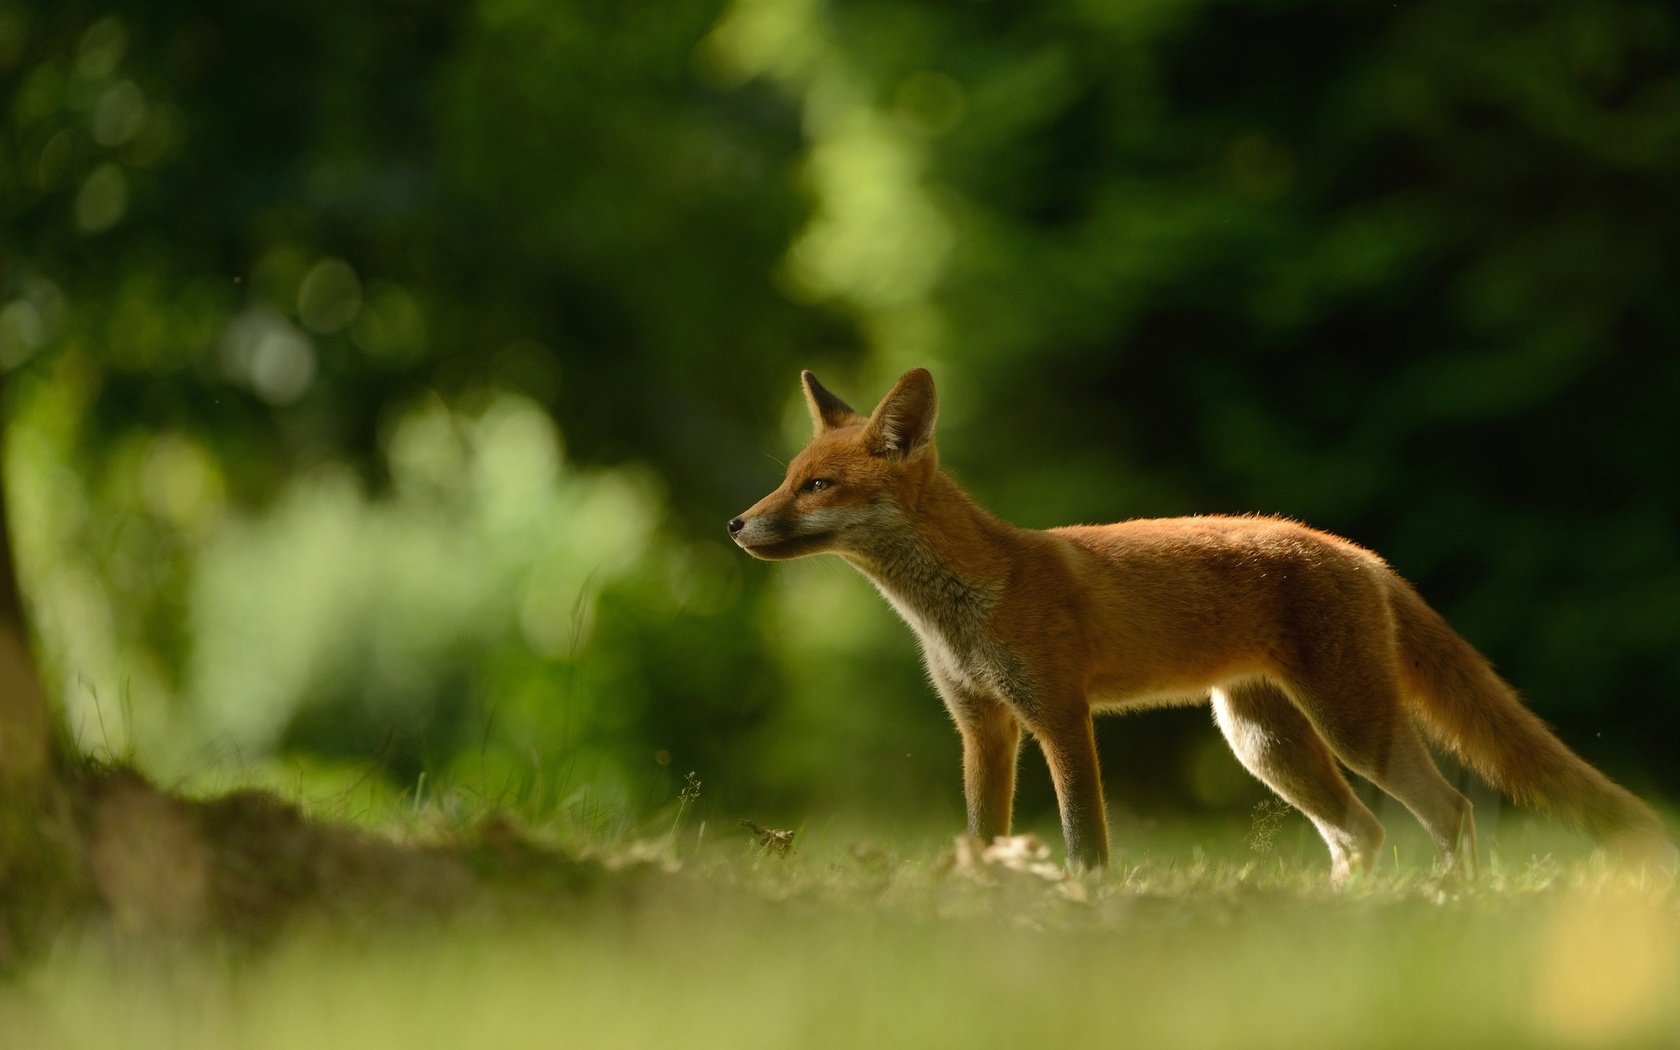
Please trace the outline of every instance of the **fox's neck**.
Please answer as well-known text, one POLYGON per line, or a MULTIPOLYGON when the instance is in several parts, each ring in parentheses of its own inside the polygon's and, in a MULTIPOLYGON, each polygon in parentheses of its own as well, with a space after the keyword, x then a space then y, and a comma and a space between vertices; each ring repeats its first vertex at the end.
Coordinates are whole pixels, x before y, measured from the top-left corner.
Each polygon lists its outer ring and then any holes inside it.
POLYGON ((869 551, 846 553, 847 560, 866 575, 919 634, 932 629, 949 638, 977 629, 987 619, 1001 594, 1009 572, 1005 537, 1012 528, 975 503, 948 476, 935 471, 913 507, 904 507, 905 527, 869 551))

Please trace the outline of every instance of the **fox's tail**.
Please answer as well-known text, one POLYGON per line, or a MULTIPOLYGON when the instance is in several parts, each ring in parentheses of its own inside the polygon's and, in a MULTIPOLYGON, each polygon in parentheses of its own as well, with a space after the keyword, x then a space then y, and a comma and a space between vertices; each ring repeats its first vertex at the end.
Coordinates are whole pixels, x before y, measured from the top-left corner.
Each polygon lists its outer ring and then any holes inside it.
POLYGON ((1402 683, 1414 716, 1427 734, 1513 800, 1552 813, 1603 842, 1642 857, 1672 861, 1675 846, 1657 812, 1571 752, 1495 672, 1485 658, 1451 628, 1405 581, 1395 578, 1390 600, 1397 624, 1402 683))

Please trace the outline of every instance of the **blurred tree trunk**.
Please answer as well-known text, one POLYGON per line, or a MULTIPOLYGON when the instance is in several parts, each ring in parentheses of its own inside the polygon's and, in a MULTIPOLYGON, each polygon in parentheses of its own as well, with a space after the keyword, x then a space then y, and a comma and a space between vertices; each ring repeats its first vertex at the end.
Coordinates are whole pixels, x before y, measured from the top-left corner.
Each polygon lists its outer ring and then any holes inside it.
MULTIPOLYGON (((72 802, 55 760, 53 719, 32 653, 11 540, 3 453, 0 453, 0 975, 14 968, 43 931, 52 928, 88 894, 81 858, 81 839, 72 802)), ((0 395, 4 394, 5 380, 0 376, 0 395)))
POLYGON ((53 769, 51 743, 51 716, 30 649, 27 623, 19 590, 10 534, 3 456, 0 456, 0 791, 10 796, 35 793, 50 780, 53 769))

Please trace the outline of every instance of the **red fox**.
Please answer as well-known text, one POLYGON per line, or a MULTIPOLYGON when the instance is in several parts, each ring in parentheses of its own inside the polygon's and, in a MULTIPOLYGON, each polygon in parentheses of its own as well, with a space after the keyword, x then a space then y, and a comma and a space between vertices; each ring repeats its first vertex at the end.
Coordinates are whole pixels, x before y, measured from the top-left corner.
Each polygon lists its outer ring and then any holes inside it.
POLYGON ((1312 821, 1329 848, 1333 881, 1370 869, 1385 835, 1380 822, 1352 791, 1337 760, 1400 800, 1428 830, 1449 869, 1463 847, 1477 861, 1471 806, 1438 772, 1417 727, 1515 799, 1549 810, 1598 837, 1668 860, 1673 850, 1658 814, 1571 752, 1492 670, 1491 666, 1378 557, 1349 541, 1278 518, 1207 516, 1033 530, 1008 525, 980 507, 940 470, 933 440, 937 398, 931 374, 919 368, 906 373, 867 418, 826 390, 808 370, 801 377, 816 435, 790 464, 783 484, 727 526, 733 541, 754 557, 773 560, 836 553, 868 577, 918 636, 930 676, 961 734, 968 833, 984 840, 1009 833, 1021 729, 1038 740, 1053 778, 1070 866, 1099 868, 1108 861, 1107 828, 1092 722, 1093 712, 1211 701, 1216 722, 1243 766, 1312 821))

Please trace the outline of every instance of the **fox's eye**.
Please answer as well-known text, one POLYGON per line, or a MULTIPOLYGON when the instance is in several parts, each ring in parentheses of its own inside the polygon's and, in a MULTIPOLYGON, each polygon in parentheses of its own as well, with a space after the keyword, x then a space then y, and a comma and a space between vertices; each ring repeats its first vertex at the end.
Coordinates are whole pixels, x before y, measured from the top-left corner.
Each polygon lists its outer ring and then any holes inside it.
POLYGON ((801 485, 800 492, 816 492, 830 487, 833 483, 830 479, 822 478, 811 478, 801 485))

